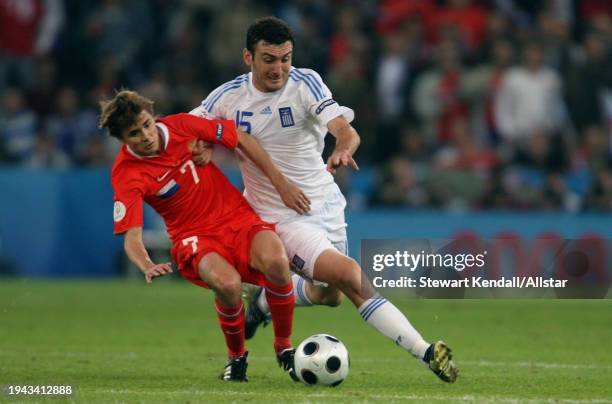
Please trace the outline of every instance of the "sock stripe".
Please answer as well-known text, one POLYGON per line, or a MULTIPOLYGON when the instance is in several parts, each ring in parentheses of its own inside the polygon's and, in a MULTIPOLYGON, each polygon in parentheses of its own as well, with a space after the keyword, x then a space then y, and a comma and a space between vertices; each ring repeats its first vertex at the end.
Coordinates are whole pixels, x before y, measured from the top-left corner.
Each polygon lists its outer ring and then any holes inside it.
POLYGON ((384 305, 387 301, 385 298, 384 300, 380 300, 376 305, 373 305, 372 309, 366 314, 363 317, 366 322, 374 312, 380 307, 384 305))
POLYGON ((268 287, 266 287, 266 292, 271 294, 276 297, 281 298, 287 298, 293 295, 294 292, 292 287, 289 291, 289 292, 282 294, 284 293, 279 293, 272 290, 268 287))
POLYGON ((296 290, 299 297, 304 303, 311 305, 312 303, 308 297, 307 297, 304 286, 305 286, 305 281, 301 276, 298 280, 296 287, 296 290))
POLYGON ((385 300, 383 301, 382 301, 375 307, 371 310, 369 314, 365 315, 367 316, 363 318, 366 322, 375 311, 386 303, 388 302, 385 300))
POLYGON ((361 315, 365 315, 372 306, 374 304, 380 301, 381 300, 386 300, 385 298, 379 295, 377 295, 365 301, 362 305, 358 310, 361 315))
POLYGON ((299 278, 296 286, 296 290, 298 297, 302 300, 304 300, 302 291, 302 287, 303 279, 301 278, 299 278))
POLYGON ((234 318, 240 315, 243 310, 243 305, 242 302, 235 313, 226 313, 222 311, 219 305, 215 304, 216 311, 222 316, 226 318, 234 318))
POLYGON ((381 306, 385 303, 387 302, 387 300, 383 298, 379 299, 376 299, 368 305, 365 309, 361 314, 363 318, 363 319, 367 321, 370 316, 381 306))

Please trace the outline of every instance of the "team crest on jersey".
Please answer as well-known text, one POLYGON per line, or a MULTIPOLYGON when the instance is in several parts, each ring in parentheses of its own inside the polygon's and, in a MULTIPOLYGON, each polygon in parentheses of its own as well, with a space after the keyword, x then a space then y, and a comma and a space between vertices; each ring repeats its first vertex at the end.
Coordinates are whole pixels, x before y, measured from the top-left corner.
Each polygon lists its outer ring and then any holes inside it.
POLYGON ((290 107, 282 107, 284 108, 279 108, 279 111, 281 122, 282 127, 290 127, 295 125, 291 109, 290 107))
POLYGON ((115 222, 119 222, 125 217, 126 213, 126 206, 120 201, 115 201, 114 206, 113 212, 114 220, 115 222))
POLYGON ((270 106, 268 106, 266 107, 260 111, 260 114, 265 115, 270 115, 272 114, 272 110, 270 106))

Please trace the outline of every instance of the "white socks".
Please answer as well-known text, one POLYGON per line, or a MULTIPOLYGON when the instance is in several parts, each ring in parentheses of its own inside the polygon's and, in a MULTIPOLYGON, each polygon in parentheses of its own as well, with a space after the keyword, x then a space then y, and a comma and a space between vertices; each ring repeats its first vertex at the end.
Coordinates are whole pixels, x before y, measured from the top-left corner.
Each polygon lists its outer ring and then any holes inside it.
MULTIPOLYGON (((364 320, 371 325, 381 333, 391 339, 399 346, 405 349, 417 358, 422 359, 430 344, 426 342, 405 316, 395 306, 380 295, 377 295, 365 301, 358 309, 359 313, 364 320)), ((295 306, 311 306, 312 304, 306 293, 306 287, 307 281, 293 273, 292 278, 295 300, 295 306)), ((258 307, 265 313, 269 313, 269 307, 265 297, 265 293, 260 293, 257 302, 258 307)))
POLYGON ((310 306, 313 304, 308 297, 306 291, 306 287, 307 281, 303 278, 293 273, 292 277, 292 281, 294 286, 295 302, 294 304, 296 307, 301 306, 310 306))
POLYGON ((363 319, 370 324, 380 332, 392 340, 399 346, 410 352, 415 357, 422 359, 430 344, 425 341, 408 320, 395 306, 380 295, 376 295, 363 303, 358 310, 363 319))
MULTIPOLYGON (((306 293, 306 281, 301 277, 293 273, 292 278, 293 287, 293 291, 295 298, 294 305, 295 307, 302 306, 311 306, 312 304, 308 297, 306 293)), ((260 293, 257 299, 257 305, 263 313, 268 314, 270 311, 269 306, 265 297, 265 293, 260 293)))

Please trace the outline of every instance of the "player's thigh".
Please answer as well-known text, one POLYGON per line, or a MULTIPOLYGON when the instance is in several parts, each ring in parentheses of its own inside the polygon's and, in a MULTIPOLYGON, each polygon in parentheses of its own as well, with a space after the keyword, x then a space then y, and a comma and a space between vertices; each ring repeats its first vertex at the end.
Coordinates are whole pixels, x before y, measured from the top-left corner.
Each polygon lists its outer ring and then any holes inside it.
POLYGON ((318 280, 314 273, 315 263, 321 253, 329 249, 335 249, 345 255, 347 251, 346 225, 344 218, 343 205, 328 207, 326 206, 318 211, 314 211, 312 215, 298 217, 289 221, 281 221, 276 226, 276 230, 286 249, 290 262, 292 271, 310 280, 318 280))
POLYGON ((276 225, 276 230, 286 250, 292 271, 309 280, 313 280, 314 266, 317 256, 327 249, 334 248, 322 226, 307 220, 302 220, 285 223, 281 222, 276 225))
POLYGON ((271 230, 261 230, 256 233, 252 239, 250 251, 250 266, 255 269, 263 273, 271 280, 275 280, 284 283, 289 282, 289 265, 286 252, 281 240, 275 232, 271 230))
POLYGON ((198 264, 198 274, 203 281, 221 297, 234 300, 236 298, 240 299, 241 289, 241 278, 237 270, 226 259, 216 252, 210 252, 202 257, 198 264))
POLYGON ((314 275, 316 279, 337 288, 345 294, 354 304, 358 306, 366 300, 374 295, 374 291, 368 279, 364 276, 358 263, 353 259, 339 252, 335 249, 328 249, 321 253, 316 260, 314 271, 314 275))

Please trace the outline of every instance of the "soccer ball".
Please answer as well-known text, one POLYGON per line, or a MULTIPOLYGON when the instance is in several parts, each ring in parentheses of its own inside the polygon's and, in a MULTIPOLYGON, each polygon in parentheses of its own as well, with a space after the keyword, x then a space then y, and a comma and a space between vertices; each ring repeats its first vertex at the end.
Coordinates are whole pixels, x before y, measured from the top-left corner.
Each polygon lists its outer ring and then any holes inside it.
POLYGON ((294 368, 297 376, 302 382, 308 385, 321 385, 334 387, 340 384, 348 375, 350 362, 348 352, 344 344, 336 338, 330 335, 324 334, 318 334, 307 338, 297 347, 295 354, 294 368))

